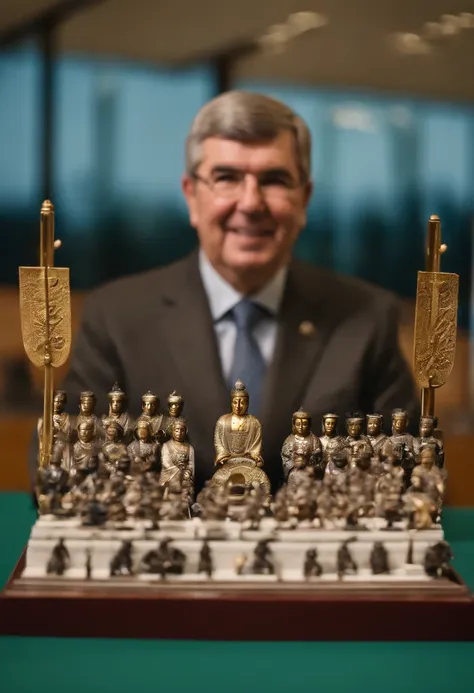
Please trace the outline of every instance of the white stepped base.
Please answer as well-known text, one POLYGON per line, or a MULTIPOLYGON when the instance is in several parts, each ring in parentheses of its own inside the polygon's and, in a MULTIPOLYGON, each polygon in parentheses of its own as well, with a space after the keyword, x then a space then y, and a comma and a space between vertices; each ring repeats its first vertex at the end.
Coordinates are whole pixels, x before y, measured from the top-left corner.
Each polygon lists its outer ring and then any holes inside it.
MULTIPOLYGON (((22 578, 52 580, 83 580, 87 577, 85 568, 87 552, 91 555, 91 580, 108 580, 111 561, 124 540, 132 540, 134 569, 137 570, 143 556, 149 551, 157 548, 159 541, 165 537, 173 537, 173 546, 182 550, 187 557, 184 575, 166 577, 167 582, 200 582, 210 580, 205 576, 197 573, 202 540, 206 535, 213 537, 209 540, 214 566, 213 581, 242 582, 249 581, 265 583, 306 581, 302 573, 306 550, 313 548, 318 549, 318 560, 323 568, 323 574, 317 582, 329 582, 337 580, 336 569, 337 552, 342 542, 354 535, 358 539, 350 545, 350 551, 359 568, 358 574, 344 576, 345 582, 425 582, 430 580, 424 573, 422 566, 426 548, 443 539, 443 530, 439 525, 429 530, 409 532, 405 529, 384 531, 384 521, 370 521, 372 528, 367 531, 350 531, 338 528, 322 529, 309 526, 295 529, 278 529, 273 518, 265 518, 259 530, 242 530, 240 524, 228 521, 218 522, 203 522, 199 519, 161 523, 159 530, 149 531, 145 522, 134 522, 131 529, 82 527, 77 519, 59 520, 49 517, 41 517, 33 527, 27 550, 26 565, 22 578), (276 540, 270 543, 277 576, 259 576, 250 574, 255 546, 259 540, 272 537, 276 540), (46 565, 59 538, 63 538, 70 555, 71 565, 63 577, 46 575, 46 565), (389 554, 390 575, 372 575, 368 561, 375 541, 382 541, 389 554), (235 559, 242 556, 246 557, 244 572, 240 577, 235 571, 235 559), (410 536, 413 540, 413 564, 406 565, 410 536)), ((141 574, 131 578, 137 583, 160 581, 159 576, 141 574)))

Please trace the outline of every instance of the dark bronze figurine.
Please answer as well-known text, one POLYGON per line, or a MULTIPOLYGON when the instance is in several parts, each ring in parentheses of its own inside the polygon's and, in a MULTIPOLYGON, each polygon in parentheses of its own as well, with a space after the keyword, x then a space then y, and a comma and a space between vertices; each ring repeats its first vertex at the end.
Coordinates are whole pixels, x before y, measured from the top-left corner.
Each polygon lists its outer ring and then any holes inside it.
POLYGON ((339 579, 341 579, 349 572, 358 573, 358 566, 353 557, 349 549, 349 544, 356 541, 357 537, 350 537, 342 543, 337 553, 337 574, 339 579))
POLYGON ((275 568, 273 560, 273 553, 269 545, 270 539, 265 539, 258 542, 254 551, 254 558, 252 566, 252 572, 255 574, 262 574, 271 575, 275 574, 275 568))
POLYGON ((389 558, 387 550, 382 542, 375 542, 371 551, 369 560, 372 574, 377 575, 382 574, 386 574, 390 573, 389 558))
POLYGON ((210 546, 207 540, 205 540, 202 545, 200 553, 198 568, 198 573, 205 573, 210 579, 212 576, 214 567, 213 564, 212 554, 210 546))
POLYGON ((373 413, 366 416, 367 437, 372 447, 373 453, 376 457, 382 454, 383 447, 388 436, 383 432, 383 414, 373 413))
POLYGON ((58 542, 54 547, 52 551, 51 556, 47 564, 46 570, 47 574, 53 574, 61 577, 67 570, 70 564, 70 555, 63 538, 60 538, 58 542))
POLYGON ((301 409, 292 415, 292 432, 284 441, 281 452, 281 456, 285 478, 285 480, 288 484, 289 477, 294 468, 294 461, 296 451, 308 461, 307 466, 312 466, 316 472, 317 478, 322 478, 324 472, 324 468, 322 464, 323 456, 323 452, 321 443, 319 439, 311 430, 311 416, 301 409))
POLYGON ((308 549, 305 556, 304 569, 304 576, 308 579, 312 577, 319 577, 323 574, 323 569, 321 564, 318 560, 318 553, 316 549, 308 549))
POLYGON ((114 576, 133 575, 133 561, 132 557, 133 547, 133 543, 129 540, 124 540, 120 548, 110 562, 110 577, 114 576))

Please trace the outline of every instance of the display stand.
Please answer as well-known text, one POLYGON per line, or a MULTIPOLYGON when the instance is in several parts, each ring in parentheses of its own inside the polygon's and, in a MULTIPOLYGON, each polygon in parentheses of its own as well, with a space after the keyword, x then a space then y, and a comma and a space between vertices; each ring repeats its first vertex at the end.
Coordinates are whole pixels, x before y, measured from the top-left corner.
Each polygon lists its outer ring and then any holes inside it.
POLYGON ((391 585, 389 590, 383 587, 383 581, 369 585, 345 580, 329 585, 314 582, 282 587, 249 582, 232 588, 209 580, 183 585, 170 580, 149 582, 139 587, 126 579, 87 583, 70 581, 44 584, 18 580, 25 564, 24 553, 0 597, 0 635, 66 637, 138 638, 253 641, 461 641, 474 640, 474 602, 466 585, 437 579, 418 588, 391 585))

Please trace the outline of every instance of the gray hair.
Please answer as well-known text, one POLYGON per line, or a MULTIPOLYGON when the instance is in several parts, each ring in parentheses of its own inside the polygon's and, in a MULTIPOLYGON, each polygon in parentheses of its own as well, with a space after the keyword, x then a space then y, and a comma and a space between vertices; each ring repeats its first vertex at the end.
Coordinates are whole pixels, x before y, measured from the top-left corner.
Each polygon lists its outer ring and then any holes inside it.
POLYGON ((281 132, 287 130, 293 133, 295 140, 297 161, 302 182, 307 182, 311 175, 311 136, 307 124, 292 109, 282 102, 261 94, 242 91, 229 91, 218 96, 203 106, 195 117, 186 141, 186 170, 189 175, 193 175, 201 162, 201 143, 209 137, 218 137, 245 143, 252 143, 272 140, 281 132))

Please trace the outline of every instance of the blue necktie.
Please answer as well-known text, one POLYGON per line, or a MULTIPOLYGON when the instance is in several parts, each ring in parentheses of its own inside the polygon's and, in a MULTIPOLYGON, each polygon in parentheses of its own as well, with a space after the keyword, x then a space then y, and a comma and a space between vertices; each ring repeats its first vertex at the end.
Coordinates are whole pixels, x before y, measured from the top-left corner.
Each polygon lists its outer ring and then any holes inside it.
POLYGON ((230 312, 234 320, 237 329, 233 361, 229 377, 229 385, 232 390, 238 379, 242 380, 249 393, 249 412, 258 416, 260 409, 262 392, 266 368, 266 364, 257 341, 254 336, 253 331, 259 321, 268 315, 267 310, 247 299, 242 299, 230 312))

